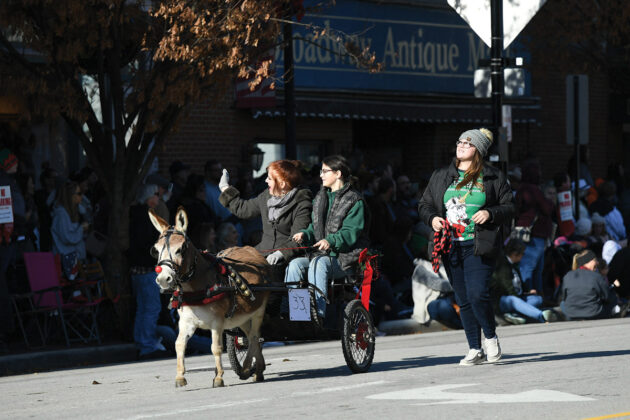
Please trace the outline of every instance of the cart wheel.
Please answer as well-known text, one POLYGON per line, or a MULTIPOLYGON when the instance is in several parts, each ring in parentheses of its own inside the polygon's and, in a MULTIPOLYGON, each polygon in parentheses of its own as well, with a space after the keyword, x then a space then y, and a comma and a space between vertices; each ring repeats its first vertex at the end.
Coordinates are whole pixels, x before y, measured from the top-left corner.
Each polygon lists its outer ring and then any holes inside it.
MULTIPOLYGON (((226 336, 226 349, 232 369, 241 379, 248 379, 242 376, 243 372, 243 368, 242 363, 246 356, 248 350, 249 344, 248 340, 244 333, 240 329, 236 329, 226 336)), ((251 371, 254 374, 256 361, 253 359, 251 371)))
POLYGON ((348 366, 353 373, 364 373, 368 371, 373 361, 375 346, 375 330, 371 316, 359 300, 354 300, 349 302, 344 311, 342 342, 342 346, 344 357, 348 366))

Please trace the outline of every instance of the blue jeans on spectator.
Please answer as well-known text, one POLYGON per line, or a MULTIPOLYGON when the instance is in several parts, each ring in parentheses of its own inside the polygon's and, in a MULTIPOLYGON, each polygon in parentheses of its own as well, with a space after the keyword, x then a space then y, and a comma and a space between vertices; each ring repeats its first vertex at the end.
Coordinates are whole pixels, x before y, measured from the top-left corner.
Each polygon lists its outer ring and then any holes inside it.
POLYGON ((307 257, 294 258, 288 265, 286 273, 285 282, 297 282, 307 277, 309 282, 314 285, 323 292, 323 297, 320 293, 315 292, 318 315, 323 319, 325 315, 327 290, 328 280, 345 276, 345 272, 341 268, 336 257, 324 255, 314 257, 311 261, 307 257))
POLYGON ((460 242, 454 240, 450 254, 443 259, 447 273, 455 293, 456 301, 460 308, 460 317, 470 349, 481 349, 481 330, 487 339, 494 338, 496 326, 494 319, 494 314, 489 291, 489 283, 494 267, 495 259, 474 255, 474 247, 473 240, 460 242))
POLYGON ((543 286, 543 278, 542 276, 544 263, 545 243, 545 239, 536 237, 532 237, 526 248, 523 256, 519 264, 519 268, 524 285, 524 290, 527 291, 534 288, 542 297, 544 293, 543 286))
MULTIPOLYGON (((211 353, 211 345, 212 341, 210 337, 195 335, 189 338, 186 347, 186 353, 208 354, 211 353)), ((161 337, 163 344, 169 348, 169 350, 175 350, 175 342, 178 335, 178 331, 169 326, 163 325, 158 325, 156 330, 159 337, 161 337)), ((231 338, 231 336, 227 336, 227 340, 231 338)))
POLYGON ((523 299, 517 296, 509 295, 509 296, 500 296, 499 308, 502 313, 515 312, 526 317, 537 320, 544 323, 545 321, 542 311, 539 309, 542 305, 543 301, 542 297, 538 295, 528 295, 523 299))
POLYGON ((134 326, 134 340, 141 356, 157 351, 164 351, 165 347, 161 343, 161 338, 157 334, 157 322, 161 310, 160 293, 160 289, 156 282, 157 273, 153 272, 143 274, 137 274, 131 275, 133 289, 136 296, 136 301, 137 305, 134 326))
POLYGON ((439 298, 432 301, 428 304, 427 309, 431 319, 442 323, 449 328, 458 329, 462 329, 462 323, 455 309, 452 305, 451 299, 447 298, 439 298))

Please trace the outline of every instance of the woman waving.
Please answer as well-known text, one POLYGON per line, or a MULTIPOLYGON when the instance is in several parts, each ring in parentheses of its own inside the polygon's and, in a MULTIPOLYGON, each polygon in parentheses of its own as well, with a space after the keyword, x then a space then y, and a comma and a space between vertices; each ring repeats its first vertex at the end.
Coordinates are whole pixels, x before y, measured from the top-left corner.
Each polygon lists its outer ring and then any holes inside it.
POLYGON ((312 195, 309 189, 299 187, 301 180, 300 166, 302 162, 286 160, 273 161, 268 167, 266 182, 269 188, 250 200, 241 199, 239 190, 229 185, 229 176, 225 168, 218 187, 222 190, 219 200, 222 205, 230 210, 232 214, 241 219, 250 219, 256 217, 262 217, 263 232, 261 241, 255 248, 264 253, 268 262, 273 265, 287 263, 298 254, 299 250, 288 248, 296 248, 296 244, 293 240, 292 236, 309 225, 311 219, 312 195), (270 250, 281 248, 275 251, 270 250))

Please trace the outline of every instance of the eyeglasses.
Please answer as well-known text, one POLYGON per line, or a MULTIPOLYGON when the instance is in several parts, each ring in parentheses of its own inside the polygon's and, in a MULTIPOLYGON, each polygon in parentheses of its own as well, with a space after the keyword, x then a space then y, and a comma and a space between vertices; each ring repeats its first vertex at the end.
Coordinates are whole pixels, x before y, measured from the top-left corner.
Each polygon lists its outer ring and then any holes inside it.
POLYGON ((321 169, 320 171, 320 175, 323 175, 329 172, 334 172, 334 170, 330 169, 321 169))
POLYGON ((471 147, 474 147, 474 145, 470 142, 458 140, 456 143, 457 146, 460 147, 467 149, 471 147))

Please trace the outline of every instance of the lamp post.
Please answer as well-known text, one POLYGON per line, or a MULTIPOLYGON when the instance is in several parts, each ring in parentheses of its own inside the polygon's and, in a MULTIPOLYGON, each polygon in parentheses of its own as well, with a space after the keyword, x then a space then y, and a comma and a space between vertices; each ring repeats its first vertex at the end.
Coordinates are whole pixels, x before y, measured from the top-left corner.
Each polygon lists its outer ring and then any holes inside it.
POLYGON ((292 24, 287 22, 283 26, 284 50, 284 96, 285 118, 285 156, 289 159, 296 159, 297 157, 295 133, 296 129, 295 118, 295 97, 294 74, 292 24))
POLYGON ((255 145, 250 151, 250 164, 253 170, 257 172, 261 169, 265 152, 255 145))
MULTIPOLYGON (((499 141, 505 141, 501 138, 502 114, 502 102, 504 90, 504 74, 503 45, 504 41, 503 28, 503 0, 491 0, 491 57, 490 64, 492 92, 492 129, 494 137, 494 143, 498 145, 499 141)), ((508 168, 503 168, 505 172, 508 168)))

